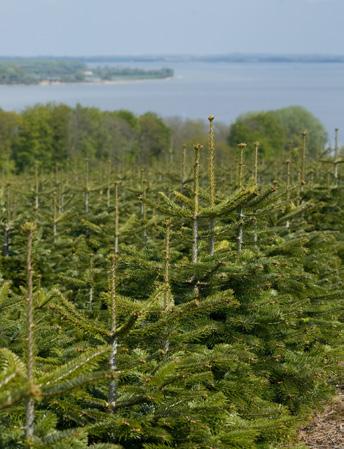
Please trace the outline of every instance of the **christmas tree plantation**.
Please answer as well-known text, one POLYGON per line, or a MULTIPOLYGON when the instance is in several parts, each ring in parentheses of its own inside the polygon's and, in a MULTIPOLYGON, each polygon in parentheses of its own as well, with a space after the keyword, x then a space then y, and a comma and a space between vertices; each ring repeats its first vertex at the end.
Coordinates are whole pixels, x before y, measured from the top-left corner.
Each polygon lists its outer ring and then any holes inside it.
POLYGON ((149 166, 132 166, 88 160, 71 162, 69 170, 45 173, 37 166, 31 172, 1 178, 0 343, 0 448, 108 449, 235 449, 278 448, 292 443, 297 430, 320 404, 332 395, 341 378, 340 361, 343 355, 344 184, 340 174, 340 160, 315 161, 307 159, 307 134, 300 136, 300 150, 270 164, 263 160, 258 142, 238 145, 217 165, 213 117, 209 117, 209 146, 184 148, 172 163, 160 161, 149 166))

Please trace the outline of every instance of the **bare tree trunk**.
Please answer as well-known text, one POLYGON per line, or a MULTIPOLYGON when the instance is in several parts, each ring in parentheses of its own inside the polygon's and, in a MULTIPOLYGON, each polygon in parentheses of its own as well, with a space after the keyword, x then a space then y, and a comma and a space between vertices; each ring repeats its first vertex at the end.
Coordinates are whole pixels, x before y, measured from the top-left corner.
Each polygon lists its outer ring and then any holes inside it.
POLYGON ((35 406, 34 399, 32 393, 34 389, 34 316, 33 293, 33 278, 32 255, 32 250, 33 234, 36 228, 33 223, 27 223, 24 226, 24 230, 28 232, 27 253, 27 286, 26 309, 26 322, 27 334, 26 336, 27 346, 26 350, 27 354, 27 377, 30 390, 28 399, 26 405, 26 423, 25 428, 26 438, 29 442, 34 434, 35 406))
POLYGON ((193 219, 193 240, 192 259, 192 263, 197 263, 198 259, 198 219, 199 218, 195 217, 193 219))
POLYGON ((10 228, 8 224, 6 224, 5 227, 4 234, 3 253, 4 256, 7 257, 10 255, 10 228))
POLYGON ((194 173, 194 201, 193 224, 193 238, 192 261, 193 263, 197 263, 198 259, 198 225, 199 203, 199 181, 200 159, 200 151, 202 147, 201 145, 195 145, 194 148, 195 152, 194 173))
MULTIPOLYGON (((193 223, 193 235, 192 258, 192 263, 196 264, 198 261, 198 250, 199 228, 198 216, 199 214, 199 182, 200 160, 200 151, 203 145, 195 145, 194 148, 195 153, 194 170, 194 200, 193 223)), ((196 284, 194 290, 196 299, 199 297, 199 288, 196 284)))
MULTIPOLYGON (((255 149, 254 170, 254 181, 256 189, 258 190, 258 186, 259 182, 258 177, 259 154, 259 150, 260 144, 257 140, 257 142, 255 142, 255 149)), ((257 250, 258 248, 258 233, 257 218, 255 215, 254 220, 254 245, 257 250)))
MULTIPOLYGON (((164 297, 164 311, 167 312, 170 310, 171 306, 170 301, 169 291, 170 285, 169 287, 170 277, 169 273, 170 269, 170 248, 171 226, 171 220, 167 218, 166 223, 165 249, 165 256, 164 279, 165 288, 164 297)), ((166 355, 169 350, 170 346, 170 342, 167 337, 164 343, 164 352, 166 355)))
MULTIPOLYGON (((116 295, 117 269, 118 256, 119 252, 119 185, 116 181, 115 188, 115 241, 114 254, 112 258, 110 282, 111 282, 110 288, 111 296, 111 333, 113 336, 109 361, 109 368, 111 373, 114 373, 117 369, 118 338, 115 335, 117 328, 117 318, 116 295)), ((117 381, 114 379, 110 381, 108 397, 109 409, 112 414, 114 411, 118 394, 117 390, 118 388, 117 381)))
MULTIPOLYGON (((240 150, 240 154, 239 173, 239 188, 242 189, 244 180, 244 150, 246 149, 247 145, 246 143, 241 143, 237 145, 240 150)), ((244 217, 244 213, 243 208, 241 208, 239 214, 239 229, 237 239, 237 250, 239 254, 242 250, 243 242, 243 235, 244 225, 243 221, 244 217)))
POLYGON ((183 145, 182 162, 182 172, 181 185, 181 189, 182 193, 184 191, 185 183, 187 178, 186 171, 186 152, 187 148, 186 145, 183 145))
POLYGON ((35 168, 35 202, 34 207, 36 214, 39 208, 39 183, 38 170, 38 166, 36 163, 35 168))
POLYGON ((116 256, 119 252, 119 187, 118 182, 116 182, 115 187, 115 247, 114 249, 116 256))
POLYGON ((237 240, 237 248, 239 254, 242 250, 243 242, 243 223, 244 215, 242 207, 240 210, 239 217, 239 230, 237 240))
POLYGON ((141 211, 143 226, 143 239, 146 245, 147 241, 147 239, 148 237, 146 225, 147 225, 147 213, 145 201, 146 199, 146 190, 147 192, 146 185, 143 189, 142 197, 141 202, 141 211))
POLYGON ((303 139, 301 158, 300 173, 300 203, 302 200, 302 194, 304 190, 304 187, 306 183, 306 175, 305 171, 306 163, 306 156, 307 146, 306 148, 307 142, 307 136, 308 134, 306 130, 301 134, 303 139))
MULTIPOLYGON (((111 268, 111 334, 115 337, 113 337, 111 345, 111 349, 109 361, 109 368, 111 373, 114 373, 117 369, 117 363, 118 341, 117 337, 114 336, 116 332, 117 328, 117 321, 116 298, 116 266, 117 262, 115 253, 112 259, 111 268)), ((117 395, 117 381, 114 379, 110 381, 108 397, 109 409, 112 414, 116 405, 117 395)))
POLYGON ((55 243, 55 241, 57 234, 57 193, 55 189, 53 196, 53 239, 55 243))
POLYGON ((84 195, 84 202, 85 212, 88 213, 89 211, 89 161, 87 157, 86 162, 86 181, 84 195))
POLYGON ((110 183, 112 176, 112 164, 110 159, 109 158, 108 164, 108 168, 109 168, 107 176, 107 194, 106 192, 107 200, 107 207, 109 210, 111 203, 111 181, 110 183))
POLYGON ((258 187, 258 174, 259 156, 259 150, 260 144, 259 142, 255 142, 255 154, 254 171, 254 182, 256 187, 258 187))
MULTIPOLYGON (((287 202, 289 205, 290 201, 290 196, 291 178, 291 160, 287 160, 286 162, 287 166, 287 187, 286 196, 287 202)), ((286 223, 286 228, 289 229, 290 227, 290 222, 288 219, 286 223)))
POLYGON ((89 210, 89 192, 87 189, 84 193, 84 205, 85 213, 88 214, 89 210))
MULTIPOLYGON (((209 122, 209 151, 208 170, 210 193, 210 203, 211 209, 215 207, 216 188, 215 177, 215 139, 213 126, 214 116, 210 115, 208 118, 209 122)), ((211 218, 209 225, 210 238, 209 247, 209 252, 212 257, 215 251, 215 218, 211 218)))
POLYGON ((10 195, 9 186, 7 186, 6 191, 6 220, 4 233, 3 254, 7 258, 10 254, 10 232, 11 228, 10 226, 11 218, 11 214, 10 195))

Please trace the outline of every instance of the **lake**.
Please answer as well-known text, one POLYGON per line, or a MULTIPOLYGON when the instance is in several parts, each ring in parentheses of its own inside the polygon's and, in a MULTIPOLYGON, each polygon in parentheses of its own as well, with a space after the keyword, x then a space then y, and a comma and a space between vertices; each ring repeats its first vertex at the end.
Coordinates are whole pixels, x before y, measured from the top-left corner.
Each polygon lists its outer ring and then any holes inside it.
MULTIPOLYGON (((332 134, 335 127, 340 127, 344 121, 344 64, 333 63, 219 63, 178 62, 165 64, 175 70, 175 78, 165 80, 150 80, 130 82, 120 82, 116 84, 68 84, 41 86, 0 86, 0 107, 6 110, 19 110, 37 103, 54 102, 62 102, 71 105, 78 103, 107 110, 128 109, 136 113, 153 111, 163 116, 176 116, 205 119, 210 113, 215 115, 217 120, 227 123, 232 122, 239 114, 250 111, 272 109, 294 105, 303 105, 315 114, 332 134)), ((162 67, 162 63, 148 63, 134 64, 129 66, 148 68, 162 67)))

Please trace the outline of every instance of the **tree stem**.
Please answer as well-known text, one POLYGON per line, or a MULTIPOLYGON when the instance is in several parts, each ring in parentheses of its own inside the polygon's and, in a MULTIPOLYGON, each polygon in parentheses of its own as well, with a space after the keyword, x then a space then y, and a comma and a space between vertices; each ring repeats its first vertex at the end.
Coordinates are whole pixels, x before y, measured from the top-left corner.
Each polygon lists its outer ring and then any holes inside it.
MULTIPOLYGON (((210 207, 213 208, 215 207, 216 190, 215 171, 215 138, 213 124, 214 120, 214 116, 210 115, 208 118, 209 122, 209 152, 208 169, 210 196, 210 207)), ((209 225, 210 236, 209 251, 210 255, 213 256, 215 251, 215 218, 211 218, 209 225)))
MULTIPOLYGON (((115 335, 117 328, 117 318, 116 295, 116 273, 117 263, 116 254, 114 254, 112 258, 111 267, 111 330, 111 334, 115 335)), ((111 349, 109 361, 109 368, 111 373, 114 373, 117 369, 117 363, 118 341, 117 337, 113 337, 111 345, 111 349)), ((117 381, 114 379, 110 381, 108 397, 109 409, 112 414, 116 405, 117 395, 118 397, 117 388, 117 381)))
POLYGON ((26 269, 27 273, 27 286, 26 309, 27 346, 26 350, 27 354, 27 376, 29 387, 29 397, 26 404, 26 423, 25 428, 26 438, 29 443, 34 434, 35 405, 33 396, 34 384, 34 316, 33 293, 33 278, 32 255, 32 250, 33 234, 35 230, 35 225, 32 223, 26 223, 24 226, 24 230, 28 232, 27 249, 27 265, 26 269))

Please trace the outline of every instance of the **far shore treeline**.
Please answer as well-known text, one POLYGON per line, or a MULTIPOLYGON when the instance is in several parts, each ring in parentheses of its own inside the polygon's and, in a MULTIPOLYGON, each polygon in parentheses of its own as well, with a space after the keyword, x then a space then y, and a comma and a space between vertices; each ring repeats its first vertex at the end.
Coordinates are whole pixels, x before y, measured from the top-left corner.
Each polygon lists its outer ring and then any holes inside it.
POLYGON ((157 68, 145 69, 136 67, 132 67, 95 63, 92 65, 87 64, 86 61, 75 59, 30 58, 14 58, 4 59, 0 58, 0 85, 16 85, 21 84, 30 85, 46 83, 76 83, 85 82, 89 83, 102 82, 110 82, 122 80, 163 79, 173 77, 174 71, 169 68, 157 68))
MULTIPOLYGON (((28 108, 22 112, 8 112, 0 109, 0 170, 4 173, 19 172, 31 169, 38 163, 41 169, 49 171, 57 167, 63 168, 70 161, 84 158, 143 164, 164 158, 171 158, 180 153, 183 145, 190 146, 196 142, 207 144, 207 121, 177 118, 163 119, 151 111, 138 116, 126 110, 112 111, 103 111, 93 107, 84 107, 80 105, 73 107, 62 104, 45 104, 28 108)), ((308 150, 311 157, 319 156, 324 150, 327 140, 327 135, 322 123, 304 108, 294 106, 274 111, 249 113, 241 116, 231 125, 217 122, 215 127, 219 158, 226 158, 229 148, 243 141, 252 144, 259 140, 261 151, 266 160, 277 155, 285 155, 296 150, 300 142, 300 135, 304 130, 308 131, 308 150)))

